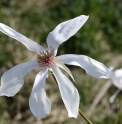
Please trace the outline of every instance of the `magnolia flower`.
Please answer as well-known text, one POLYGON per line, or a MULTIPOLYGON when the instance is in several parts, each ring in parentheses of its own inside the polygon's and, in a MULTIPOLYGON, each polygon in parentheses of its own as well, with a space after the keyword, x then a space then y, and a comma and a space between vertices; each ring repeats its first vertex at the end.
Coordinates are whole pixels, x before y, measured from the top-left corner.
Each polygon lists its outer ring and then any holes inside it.
POLYGON ((89 16, 82 15, 72 19, 59 24, 52 32, 50 32, 46 40, 47 42, 48 48, 47 50, 42 47, 42 46, 21 34, 17 32, 9 27, 1 23, 0 24, 0 31, 13 38, 17 40, 23 44, 31 51, 37 52, 37 59, 35 60, 31 60, 31 61, 20 64, 12 68, 3 74, 1 78, 0 96, 9 96, 7 97, 13 96, 18 93, 19 89, 20 90, 24 83, 23 77, 31 70, 37 68, 41 67, 41 70, 37 75, 35 79, 34 85, 29 99, 29 103, 30 109, 32 112, 34 116, 39 117, 37 116, 45 117, 49 114, 51 109, 51 105, 50 101, 47 96, 45 90, 45 81, 48 74, 48 70, 52 71, 57 81, 62 98, 63 101, 66 108, 68 112, 69 117, 74 117, 76 118, 78 114, 79 102, 79 95, 77 90, 69 79, 60 71, 59 67, 65 70, 73 79, 73 77, 70 71, 64 64, 80 66, 82 68, 86 71, 86 73, 96 78, 108 78, 108 70, 106 66, 99 62, 91 58, 84 55, 64 54, 66 55, 56 56, 59 45, 67 40, 72 36, 77 33, 77 32, 83 25, 87 20, 89 16))
POLYGON ((118 94, 121 92, 122 88, 122 68, 120 69, 116 69, 115 71, 113 66, 112 65, 109 69, 109 74, 110 72, 109 76, 110 75, 109 77, 114 85, 114 86, 118 88, 116 92, 111 96, 109 100, 111 104, 112 103, 113 103, 118 94))

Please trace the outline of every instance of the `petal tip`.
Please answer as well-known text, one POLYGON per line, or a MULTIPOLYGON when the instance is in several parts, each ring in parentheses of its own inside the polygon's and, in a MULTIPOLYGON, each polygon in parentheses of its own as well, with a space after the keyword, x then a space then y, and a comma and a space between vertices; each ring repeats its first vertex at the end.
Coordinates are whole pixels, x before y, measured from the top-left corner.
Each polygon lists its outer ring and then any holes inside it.
POLYGON ((81 17, 83 17, 87 20, 89 17, 89 15, 81 15, 81 17))
POLYGON ((69 112, 68 115, 70 117, 72 117, 77 118, 78 114, 78 110, 76 113, 69 112))

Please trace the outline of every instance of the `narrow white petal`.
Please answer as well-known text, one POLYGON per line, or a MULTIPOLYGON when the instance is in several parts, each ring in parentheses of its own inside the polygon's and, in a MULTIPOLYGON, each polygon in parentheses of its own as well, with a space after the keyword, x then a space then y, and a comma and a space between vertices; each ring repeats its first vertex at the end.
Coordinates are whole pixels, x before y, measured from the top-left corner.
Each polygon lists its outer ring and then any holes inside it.
POLYGON ((77 118, 79 105, 79 95, 77 90, 72 83, 60 70, 56 65, 53 65, 52 68, 52 70, 57 81, 61 95, 66 108, 68 112, 69 117, 73 117, 77 118))
POLYGON ((21 34, 9 27, 4 24, 0 23, 0 31, 9 36, 15 39, 23 44, 31 51, 40 52, 44 51, 44 48, 40 45, 32 40, 21 34))
POLYGON ((82 27, 89 17, 89 16, 88 16, 83 15, 79 16, 73 19, 66 21, 62 23, 61 23, 57 26, 56 27, 52 32, 50 32, 47 38, 47 41, 48 47, 54 47, 52 48, 57 49, 59 45, 67 40, 72 36, 76 34, 78 30, 82 27))
POLYGON ((55 63, 57 66, 65 70, 70 76, 75 83, 75 80, 71 72, 64 64, 56 63, 55 63))
POLYGON ((109 76, 109 72, 107 67, 103 64, 87 56, 82 55, 67 54, 65 55, 60 56, 56 57, 55 56, 55 61, 60 63, 64 63, 66 64, 79 66, 83 68, 86 72, 88 74, 96 78, 108 78, 109 76))
POLYGON ((31 70, 35 68, 38 68, 39 67, 37 61, 38 60, 34 60, 24 63, 18 65, 12 68, 4 73, 1 78, 0 94, 0 96, 5 96, 3 95, 8 96, 13 96, 17 93, 18 93, 22 86, 23 86, 24 82, 24 80, 23 79, 26 74, 31 70))
POLYGON ((46 95, 45 88, 45 82, 48 70, 47 67, 44 67, 37 75, 35 79, 34 85, 32 91, 29 101, 29 105, 32 112, 34 116, 39 117, 37 116, 41 116, 42 118, 46 117, 49 113, 51 109, 51 104, 49 100, 46 95))

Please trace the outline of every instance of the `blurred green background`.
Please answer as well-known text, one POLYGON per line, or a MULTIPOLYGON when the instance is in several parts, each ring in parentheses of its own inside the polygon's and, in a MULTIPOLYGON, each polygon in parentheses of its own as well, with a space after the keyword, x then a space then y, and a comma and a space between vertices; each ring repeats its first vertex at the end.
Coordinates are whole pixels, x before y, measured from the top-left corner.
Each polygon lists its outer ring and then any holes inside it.
MULTIPOLYGON (((116 68, 122 67, 122 59, 121 55, 122 51, 122 1, 118 0, 23 0, 0 0, 0 22, 6 24, 12 28, 37 42, 46 48, 46 40, 48 33, 54 29, 58 24, 62 22, 76 17, 80 15, 89 15, 89 19, 76 35, 72 37, 66 42, 62 44, 59 48, 58 55, 70 53, 75 54, 83 54, 93 58, 103 63, 108 67, 112 65, 116 68)), ((71 118, 68 117, 67 112, 62 101, 58 88, 55 82, 51 76, 47 79, 47 86, 46 84, 47 93, 52 103, 52 109, 50 114, 44 119, 39 118, 35 118, 30 111, 28 103, 29 98, 35 77, 39 70, 39 68, 30 72, 24 77, 25 83, 21 90, 17 95, 12 98, 4 97, 0 97, 0 124, 87 124, 79 115, 77 119, 71 118)), ((81 110, 88 115, 89 119, 95 124, 122 124, 122 116, 121 107, 117 107, 121 105, 121 93, 112 104, 109 103, 109 99, 112 94, 116 91, 116 88, 112 85, 109 87, 104 96, 100 101, 98 105, 96 105, 90 116, 88 113, 90 112, 90 108, 96 95, 100 92, 101 87, 108 83, 106 79, 96 79, 86 74, 84 70, 78 67, 68 66, 71 70, 77 83, 74 83, 78 90, 81 98, 80 107, 81 110)), ((7 70, 18 64, 34 59, 36 59, 36 53, 31 52, 27 50, 25 46, 11 38, 7 36, 0 32, 0 77, 7 70)))

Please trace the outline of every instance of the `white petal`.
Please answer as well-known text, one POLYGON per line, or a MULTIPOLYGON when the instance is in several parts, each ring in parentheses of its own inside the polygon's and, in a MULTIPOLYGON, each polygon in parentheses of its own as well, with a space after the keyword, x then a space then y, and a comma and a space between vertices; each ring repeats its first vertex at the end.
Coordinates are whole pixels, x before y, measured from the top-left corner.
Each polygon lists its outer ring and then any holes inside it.
POLYGON ((110 73, 110 79, 111 79, 113 84, 118 88, 122 90, 122 69, 118 69, 110 73))
POLYGON ((45 82, 48 70, 47 67, 44 67, 37 75, 35 79, 34 85, 32 91, 29 101, 29 105, 31 110, 34 115, 34 116, 38 117, 39 116, 43 117, 43 118, 47 116, 47 113, 48 115, 51 109, 51 104, 49 100, 46 95, 45 88, 45 82))
POLYGON ((96 78, 108 78, 109 76, 109 72, 107 67, 103 64, 87 56, 82 55, 67 54, 65 55, 60 56, 56 57, 55 56, 55 61, 60 63, 64 63, 66 64, 79 66, 83 68, 86 72, 88 74, 96 78))
POLYGON ((118 69, 113 72, 115 77, 115 78, 120 79, 122 79, 122 69, 118 69))
POLYGON ((67 40, 72 36, 76 34, 78 30, 82 27, 89 17, 89 16, 82 15, 80 16, 79 16, 75 18, 64 22, 59 24, 52 32, 50 32, 47 38, 47 41, 48 47, 54 47, 52 48, 57 49, 60 44, 67 40))
POLYGON ((23 35, 12 29, 4 24, 0 23, 0 31, 9 36, 15 39, 23 44, 31 51, 40 52, 44 51, 44 48, 40 45, 32 40, 23 35))
POLYGON ((112 83, 118 88, 122 90, 122 79, 112 79, 112 83))
POLYGON ((57 81, 61 95, 66 108, 68 112, 69 117, 73 117, 77 118, 79 105, 79 95, 77 90, 72 83, 60 70, 56 65, 54 66, 53 64, 52 69, 52 70, 57 81))
POLYGON ((23 85, 24 84, 24 80, 23 79, 26 74, 31 70, 35 68, 38 68, 39 67, 37 61, 38 60, 34 60, 24 63, 18 65, 12 68, 4 73, 1 78, 0 94, 0 96, 6 95, 4 96, 13 96, 17 93, 19 92, 19 91, 23 85))
POLYGON ((56 65, 61 68, 65 70, 70 76, 75 83, 75 80, 70 70, 63 64, 57 63, 55 62, 56 65))

